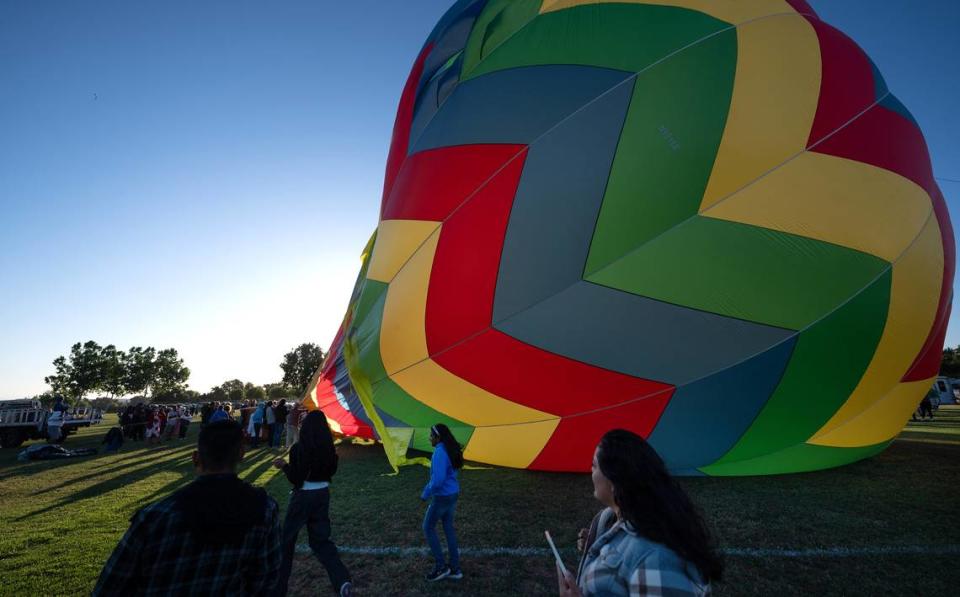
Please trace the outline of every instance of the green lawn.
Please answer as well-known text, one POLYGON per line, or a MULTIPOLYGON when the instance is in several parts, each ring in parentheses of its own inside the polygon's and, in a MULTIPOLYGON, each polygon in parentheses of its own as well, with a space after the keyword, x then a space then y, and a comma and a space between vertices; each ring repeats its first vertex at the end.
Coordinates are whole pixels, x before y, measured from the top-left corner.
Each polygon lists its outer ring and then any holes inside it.
MULTIPOLYGON (((684 479, 684 484, 703 509, 729 553, 727 581, 717 588, 720 595, 823 594, 952 594, 960 583, 960 519, 956 512, 960 474, 960 407, 941 407, 935 421, 910 424, 897 442, 877 458, 836 470, 778 477, 684 479), (850 548, 852 553, 784 557, 782 550, 850 548), (932 552, 909 555, 876 552, 878 548, 917 548, 932 552), (778 555, 744 553, 754 549, 774 550, 778 555), (875 550, 859 556, 858 549, 875 550)), ((173 491, 192 477, 190 454, 198 426, 193 426, 189 441, 152 449, 128 443, 122 453, 61 462, 19 463, 14 449, 0 453, 0 595, 72 595, 89 593, 102 566, 136 509, 173 491)), ((572 565, 576 559, 570 547, 578 528, 585 525, 597 508, 587 475, 549 474, 501 469, 465 470, 457 523, 462 546, 470 548, 523 547, 544 548, 542 529, 550 529, 572 565)), ((392 477, 379 447, 343 444, 332 504, 335 540, 349 547, 423 547, 420 525, 424 507, 417 499, 428 469, 413 466, 392 477)), ((430 563, 423 554, 375 556, 346 553, 343 558, 355 576, 358 593, 366 595, 555 595, 552 561, 549 556, 464 556, 465 580, 428 585, 420 578, 430 563)), ((270 466, 274 454, 262 448, 248 455, 241 476, 265 488, 285 506, 289 486, 270 466)), ((326 574, 309 555, 300 555, 294 569, 294 594, 314 594, 327 588, 326 574)), ((67 447, 96 446, 107 424, 70 438, 67 447)))

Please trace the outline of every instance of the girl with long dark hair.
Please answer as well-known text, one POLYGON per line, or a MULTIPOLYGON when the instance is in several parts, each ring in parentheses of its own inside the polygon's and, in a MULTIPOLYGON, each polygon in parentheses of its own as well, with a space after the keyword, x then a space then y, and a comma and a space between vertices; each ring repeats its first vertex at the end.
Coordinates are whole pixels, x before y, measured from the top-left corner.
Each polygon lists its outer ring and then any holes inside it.
POLYGON ((594 495, 606 508, 595 517, 589 530, 582 530, 578 546, 583 553, 576 578, 558 569, 559 593, 563 596, 624 595, 710 595, 711 583, 722 579, 723 564, 716 551, 712 536, 700 513, 685 492, 671 476, 656 451, 640 436, 626 430, 613 430, 604 435, 595 451, 592 469, 594 495))
POLYGON ((303 419, 298 442, 291 447, 288 464, 281 458, 274 461, 274 465, 283 471, 293 487, 283 530, 283 559, 276 591, 276 595, 286 595, 297 538, 302 526, 307 526, 310 548, 326 569, 335 592, 343 597, 350 595, 353 588, 349 572, 339 557, 336 546, 330 538, 331 526, 329 517, 330 481, 337 470, 338 458, 327 419, 321 411, 312 411, 303 419))
POLYGON ((459 552, 453 518, 459 494, 458 470, 463 467, 462 449, 447 426, 443 424, 436 424, 431 429, 430 440, 434 450, 431 460, 431 476, 421 495, 421 499, 425 501, 432 498, 423 521, 423 530, 435 560, 434 570, 425 576, 428 581, 436 581, 446 578, 458 580, 463 577, 459 564, 459 552), (445 561, 436 528, 438 520, 442 525, 447 541, 449 562, 445 561))

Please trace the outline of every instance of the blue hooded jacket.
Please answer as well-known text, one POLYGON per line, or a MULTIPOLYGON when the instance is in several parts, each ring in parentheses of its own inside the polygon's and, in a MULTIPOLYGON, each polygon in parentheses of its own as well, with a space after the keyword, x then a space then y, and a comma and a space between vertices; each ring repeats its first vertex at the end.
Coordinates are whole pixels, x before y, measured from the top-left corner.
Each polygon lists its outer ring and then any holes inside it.
POLYGON ((431 460, 431 476, 422 493, 421 499, 426 500, 433 496, 447 496, 459 494, 458 471, 453 467, 445 447, 442 443, 438 443, 435 447, 431 460))

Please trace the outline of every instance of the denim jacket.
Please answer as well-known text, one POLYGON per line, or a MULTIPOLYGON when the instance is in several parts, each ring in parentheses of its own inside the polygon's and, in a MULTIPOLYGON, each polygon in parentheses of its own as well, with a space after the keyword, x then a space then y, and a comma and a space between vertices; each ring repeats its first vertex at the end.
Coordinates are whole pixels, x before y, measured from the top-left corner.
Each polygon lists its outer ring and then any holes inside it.
POLYGON ((600 514, 596 538, 584 554, 578 574, 578 584, 584 596, 639 596, 643 595, 704 596, 711 594, 710 585, 703 582, 698 570, 664 545, 648 540, 633 530, 629 523, 617 520, 612 510, 608 508, 600 514))

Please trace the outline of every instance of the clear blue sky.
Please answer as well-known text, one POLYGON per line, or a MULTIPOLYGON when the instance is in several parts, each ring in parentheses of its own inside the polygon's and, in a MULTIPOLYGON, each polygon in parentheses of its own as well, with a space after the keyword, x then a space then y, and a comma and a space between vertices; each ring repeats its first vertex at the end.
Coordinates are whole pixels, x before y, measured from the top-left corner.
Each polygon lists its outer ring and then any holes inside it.
MULTIPOLYGON (((358 266, 357 256, 376 223, 385 161, 397 100, 410 66, 425 37, 452 0, 251 1, 247 0, 134 3, 124 0, 6 0, 0 4, 0 364, 0 399, 42 392, 51 361, 77 341, 178 348, 194 372, 190 386, 201 391, 232 377, 262 383, 279 380, 282 354, 302 341, 328 345, 342 317, 358 266)), ((934 0, 812 0, 822 17, 855 38, 872 55, 893 90, 919 120, 930 146, 937 176, 960 180, 960 118, 957 114, 960 2, 934 0)), ((954 214, 960 213, 960 184, 940 181, 954 214)), ((947 343, 960 345, 960 329, 952 321, 947 343)))

